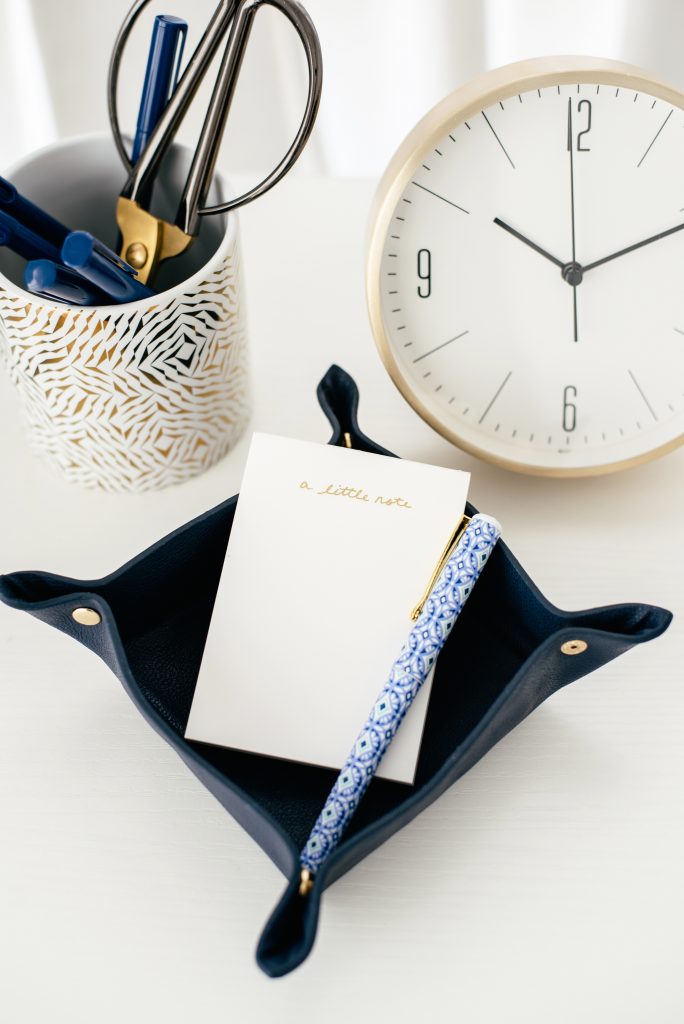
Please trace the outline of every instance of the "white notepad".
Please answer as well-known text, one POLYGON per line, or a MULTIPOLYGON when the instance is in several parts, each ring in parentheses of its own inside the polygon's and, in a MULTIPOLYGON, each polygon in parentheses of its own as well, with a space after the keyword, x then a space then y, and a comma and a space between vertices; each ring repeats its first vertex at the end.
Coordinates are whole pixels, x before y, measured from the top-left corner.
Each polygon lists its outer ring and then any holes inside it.
MULTIPOLYGON (((253 436, 185 737, 281 758, 340 769, 411 628, 410 612, 419 600, 442 551, 463 516, 469 482, 468 473, 331 446, 257 433, 253 436)), ((430 679, 423 687, 380 766, 378 775, 406 783, 413 781, 429 697, 430 679)))

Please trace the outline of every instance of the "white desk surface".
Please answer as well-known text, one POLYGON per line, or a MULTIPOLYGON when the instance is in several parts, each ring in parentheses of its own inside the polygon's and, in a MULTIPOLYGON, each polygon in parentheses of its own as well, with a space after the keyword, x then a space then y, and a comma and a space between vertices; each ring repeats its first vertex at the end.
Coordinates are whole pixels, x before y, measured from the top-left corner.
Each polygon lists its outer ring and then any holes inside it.
MULTIPOLYGON (((364 237, 371 182, 290 179, 241 214, 254 373, 254 428, 324 442, 330 433, 314 397, 317 382, 332 361, 352 372, 361 388, 361 429, 405 457, 470 469, 474 503, 500 517, 510 546, 552 601, 569 609, 635 599, 662 605, 676 612, 670 631, 554 696, 425 813, 336 884, 324 897, 318 940, 309 961, 279 982, 266 979, 253 962, 255 942, 284 886, 282 876, 135 711, 106 667, 72 640, 25 615, 0 606, 0 1018, 10 1024, 109 1024, 223 1019, 240 1023, 360 1020, 631 1024, 680 1024, 683 1018, 684 824, 684 633, 684 450, 624 474, 580 481, 550 481, 507 473, 465 456, 433 433, 400 398, 381 366, 368 328, 364 294, 364 237)), ((0 378, 0 571, 37 568, 88 579, 107 573, 162 535, 238 490, 248 439, 208 474, 179 488, 138 496, 110 496, 80 490, 54 478, 27 450, 9 383, 0 378)))

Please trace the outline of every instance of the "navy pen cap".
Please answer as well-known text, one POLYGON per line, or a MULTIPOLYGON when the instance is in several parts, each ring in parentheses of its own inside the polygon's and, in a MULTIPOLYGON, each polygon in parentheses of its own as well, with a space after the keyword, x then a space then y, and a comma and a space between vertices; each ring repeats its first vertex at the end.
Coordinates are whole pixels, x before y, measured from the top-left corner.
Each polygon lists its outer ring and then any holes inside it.
POLYGON ((43 291, 53 286, 56 280, 56 265, 53 261, 40 259, 27 262, 24 274, 24 282, 27 288, 32 291, 43 291))
POLYGON ((150 289, 136 280, 137 272, 114 252, 86 231, 74 231, 69 234, 62 245, 61 256, 63 263, 76 271, 107 294, 113 302, 126 302, 148 297, 154 293, 150 289))

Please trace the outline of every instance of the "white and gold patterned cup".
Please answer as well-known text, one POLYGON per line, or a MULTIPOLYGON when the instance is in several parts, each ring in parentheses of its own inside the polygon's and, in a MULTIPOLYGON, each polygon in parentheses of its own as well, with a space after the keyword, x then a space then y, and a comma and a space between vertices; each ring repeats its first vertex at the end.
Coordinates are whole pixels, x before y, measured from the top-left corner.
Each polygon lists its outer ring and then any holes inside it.
MULTIPOLYGON (((160 488, 189 479, 220 460, 238 439, 249 416, 247 337, 236 214, 204 218, 199 238, 186 254, 163 264, 155 282, 156 295, 138 302, 100 307, 78 307, 46 300, 23 289, 24 261, 0 248, 0 347, 25 411, 32 446, 71 481, 112 491, 137 491, 160 488)), ((112 248, 116 248, 115 203, 125 175, 111 139, 104 135, 66 140, 32 155, 7 174, 20 192, 74 230, 86 229, 112 248)), ((189 165, 189 151, 176 146, 165 160, 155 192, 154 212, 170 219, 189 165)), ((221 201, 221 180, 215 178, 213 202, 221 201)))

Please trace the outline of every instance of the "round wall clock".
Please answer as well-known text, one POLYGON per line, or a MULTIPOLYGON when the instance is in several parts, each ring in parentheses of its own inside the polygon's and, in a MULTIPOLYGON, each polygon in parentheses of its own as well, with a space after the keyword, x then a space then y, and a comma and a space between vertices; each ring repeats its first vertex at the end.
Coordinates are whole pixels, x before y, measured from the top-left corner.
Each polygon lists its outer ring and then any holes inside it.
POLYGON ((367 277, 369 309, 374 335, 386 368, 405 398, 428 423, 461 448, 511 469, 539 474, 577 476, 621 469, 671 449, 684 440, 684 95, 634 68, 607 60, 554 57, 515 64, 487 74, 447 97, 417 125, 394 156, 381 183, 372 218, 367 277))

